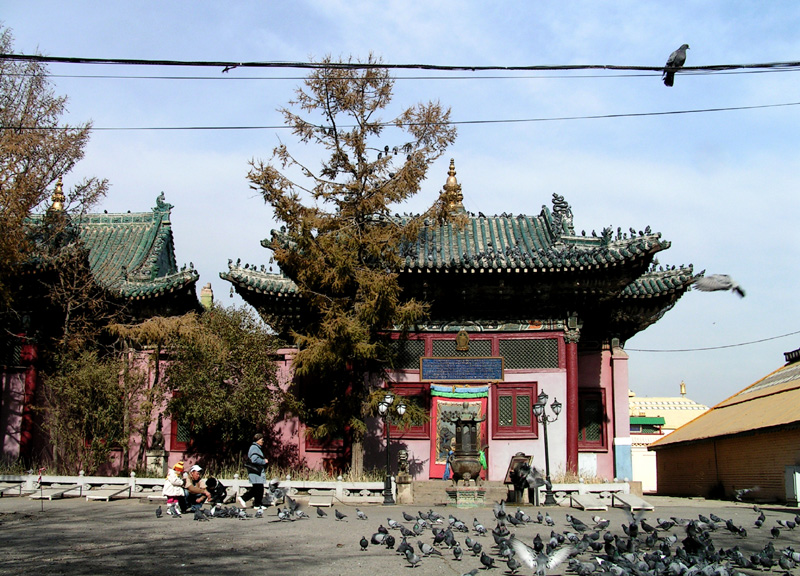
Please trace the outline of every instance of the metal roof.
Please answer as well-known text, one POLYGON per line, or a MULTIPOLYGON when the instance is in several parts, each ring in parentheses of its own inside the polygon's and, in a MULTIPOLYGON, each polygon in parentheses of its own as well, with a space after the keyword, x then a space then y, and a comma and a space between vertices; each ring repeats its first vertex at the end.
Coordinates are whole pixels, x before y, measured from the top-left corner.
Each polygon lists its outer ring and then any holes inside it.
POLYGON ((720 403, 704 414, 651 445, 655 450, 682 443, 693 442, 793 424, 800 422, 800 362, 783 366, 755 383, 720 403))

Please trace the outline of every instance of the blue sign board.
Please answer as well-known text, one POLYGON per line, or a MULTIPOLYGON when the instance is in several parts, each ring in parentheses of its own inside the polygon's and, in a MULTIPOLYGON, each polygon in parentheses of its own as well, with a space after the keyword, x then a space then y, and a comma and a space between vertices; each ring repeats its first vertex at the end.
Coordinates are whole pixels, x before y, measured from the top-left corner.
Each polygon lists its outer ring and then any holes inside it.
POLYGON ((420 381, 435 382, 502 381, 503 377, 504 366, 502 357, 472 357, 444 358, 422 357, 420 361, 420 381))

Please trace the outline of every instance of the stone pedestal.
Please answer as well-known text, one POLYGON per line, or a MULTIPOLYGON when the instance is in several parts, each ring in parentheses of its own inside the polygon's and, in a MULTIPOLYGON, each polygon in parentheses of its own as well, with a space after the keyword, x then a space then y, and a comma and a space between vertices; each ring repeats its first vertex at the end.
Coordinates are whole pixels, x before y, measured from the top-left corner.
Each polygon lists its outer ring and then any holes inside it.
POLYGON ((396 501, 397 504, 414 504, 413 495, 413 486, 411 476, 406 473, 399 473, 396 477, 397 496, 396 501))
POLYGON ((167 464, 166 451, 161 449, 146 450, 146 468, 148 472, 156 476, 161 476, 166 477, 167 471, 167 464))
POLYGON ((483 507, 485 504, 485 498, 486 488, 475 486, 456 486, 446 489, 448 500, 448 505, 460 508, 472 508, 483 507))

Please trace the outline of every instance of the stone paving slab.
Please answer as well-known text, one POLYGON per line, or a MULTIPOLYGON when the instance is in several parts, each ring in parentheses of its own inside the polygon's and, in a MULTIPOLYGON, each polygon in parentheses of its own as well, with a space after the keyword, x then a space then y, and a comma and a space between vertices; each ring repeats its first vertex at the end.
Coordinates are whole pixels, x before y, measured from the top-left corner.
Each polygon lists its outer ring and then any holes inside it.
MULTIPOLYGON (((365 521, 356 520, 355 506, 333 506, 348 516, 344 521, 336 521, 330 508, 326 518, 318 518, 314 509, 308 509, 311 519, 292 522, 278 522, 273 508, 267 510, 265 518, 244 520, 216 519, 206 522, 194 522, 191 516, 155 518, 155 504, 126 499, 103 502, 69 499, 36 502, 24 497, 0 498, 0 573, 39 576, 85 574, 129 575, 182 574, 335 576, 376 576, 385 574, 460 575, 482 564, 468 552, 458 563, 446 549, 441 557, 423 558, 417 568, 411 569, 405 559, 383 547, 371 546, 363 553, 357 543, 362 535, 369 539, 380 524, 387 525, 387 517, 402 522, 402 511, 414 515, 430 507, 369 505, 358 507, 370 517, 365 521)), ((721 527, 713 536, 717 548, 738 545, 746 555, 761 549, 771 538, 769 530, 779 520, 791 520, 800 510, 778 506, 761 506, 768 518, 760 530, 752 526, 757 515, 751 504, 648 496, 656 510, 645 513, 649 523, 660 517, 697 518, 697 514, 713 513, 747 528, 748 538, 735 537, 721 527)), ((571 513, 591 526, 594 513, 578 511, 565 506, 551 508, 527 506, 522 509, 535 517, 537 510, 548 511, 556 522, 555 530, 567 531, 566 514, 571 513)), ((495 525, 491 507, 463 510, 439 506, 433 509, 446 517, 450 512, 471 526, 475 517, 489 529, 495 525)), ((514 529, 518 538, 530 544, 535 534, 550 535, 550 528, 536 523, 514 529)), ((800 527, 795 531, 783 530, 773 544, 779 549, 789 545, 800 551, 800 527)), ((619 508, 599 513, 611 521, 610 531, 622 535, 621 524, 627 521, 627 513, 619 508)), ((492 535, 479 538, 473 532, 470 536, 479 540, 487 550, 491 550, 492 535)), ((486 574, 496 576, 508 573, 503 563, 486 574)), ((419 540, 432 543, 432 534, 428 530, 419 540)), ((563 575, 567 565, 562 565, 551 574, 563 575)), ((526 568, 518 573, 528 575, 533 572, 526 568)), ((464 535, 456 534, 462 545, 464 535)), ((682 530, 672 529, 682 538, 682 530)), ((400 533, 391 531, 398 541, 400 533)))

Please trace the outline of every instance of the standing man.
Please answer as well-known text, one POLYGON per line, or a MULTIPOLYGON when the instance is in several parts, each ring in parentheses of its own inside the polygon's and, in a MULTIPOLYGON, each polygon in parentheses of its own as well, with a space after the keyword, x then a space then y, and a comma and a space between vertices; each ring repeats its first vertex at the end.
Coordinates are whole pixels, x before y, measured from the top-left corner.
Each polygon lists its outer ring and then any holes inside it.
POLYGON ((205 484, 205 480, 202 479, 203 468, 196 464, 191 467, 189 472, 184 475, 184 487, 187 504, 193 509, 198 509, 202 507, 203 503, 210 499, 211 495, 205 484))
POLYGON ((252 497, 254 509, 265 509, 263 502, 264 489, 266 481, 265 474, 265 468, 268 461, 263 454, 264 436, 260 433, 255 433, 253 444, 250 446, 245 464, 251 486, 246 492, 236 499, 242 508, 246 507, 246 504, 252 497))

